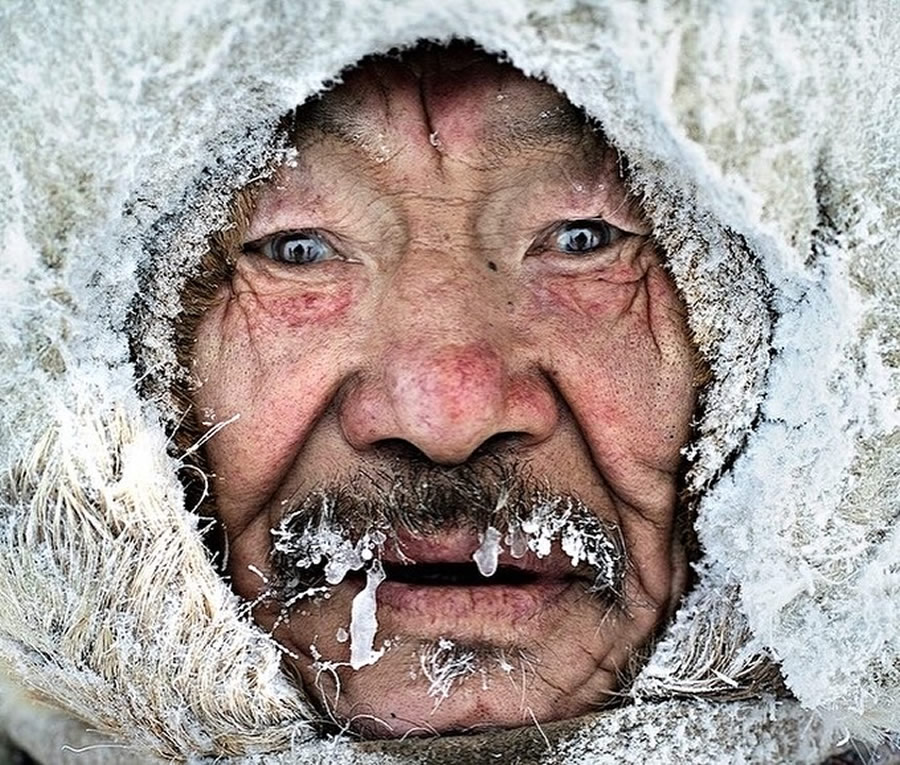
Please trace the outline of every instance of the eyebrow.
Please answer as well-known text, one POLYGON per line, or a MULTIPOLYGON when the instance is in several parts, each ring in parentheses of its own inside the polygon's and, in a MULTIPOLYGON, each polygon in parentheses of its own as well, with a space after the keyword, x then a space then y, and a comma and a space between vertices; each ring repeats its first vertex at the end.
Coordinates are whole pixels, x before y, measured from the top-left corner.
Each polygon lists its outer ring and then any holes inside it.
POLYGON ((521 149, 542 149, 553 148, 560 145, 571 146, 582 144, 590 133, 594 133, 600 143, 607 143, 598 126, 594 126, 583 112, 571 104, 553 106, 515 119, 498 120, 488 126, 485 137, 487 151, 489 155, 501 158, 521 149))
MULTIPOLYGON (((518 151, 525 149, 546 149, 561 145, 572 146, 582 144, 589 134, 593 134, 599 143, 605 145, 606 140, 599 125, 588 118, 584 112, 571 104, 549 105, 544 109, 513 119, 496 119, 486 125, 482 154, 489 160, 501 160, 518 151)), ((298 151, 323 137, 332 138, 367 153, 373 136, 371 125, 367 120, 360 118, 354 109, 342 104, 329 104, 320 98, 295 110, 289 119, 287 129, 290 139, 298 151)))
POLYGON ((320 98, 294 110, 289 135, 298 149, 307 144, 318 135, 324 135, 352 145, 359 145, 368 126, 365 120, 360 119, 351 109, 339 106, 328 105, 320 98))

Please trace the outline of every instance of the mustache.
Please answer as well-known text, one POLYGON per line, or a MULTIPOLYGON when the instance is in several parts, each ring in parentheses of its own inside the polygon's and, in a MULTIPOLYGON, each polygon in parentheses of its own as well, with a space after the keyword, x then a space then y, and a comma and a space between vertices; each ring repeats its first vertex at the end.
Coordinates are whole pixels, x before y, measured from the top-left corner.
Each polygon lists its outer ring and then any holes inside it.
POLYGON ((320 595, 351 571, 358 571, 379 558, 384 546, 394 544, 403 558, 398 534, 423 538, 461 530, 476 534, 484 542, 474 557, 484 575, 478 554, 492 555, 505 544, 514 559, 530 553, 545 558, 557 543, 574 565, 590 570, 591 588, 614 604, 622 603, 627 557, 621 531, 574 494, 554 488, 548 480, 539 480, 527 466, 490 454, 474 462, 448 467, 412 460, 396 461, 389 469, 360 472, 292 498, 279 524, 271 530, 273 541, 271 556, 274 593, 281 604, 290 605, 304 597, 320 595))

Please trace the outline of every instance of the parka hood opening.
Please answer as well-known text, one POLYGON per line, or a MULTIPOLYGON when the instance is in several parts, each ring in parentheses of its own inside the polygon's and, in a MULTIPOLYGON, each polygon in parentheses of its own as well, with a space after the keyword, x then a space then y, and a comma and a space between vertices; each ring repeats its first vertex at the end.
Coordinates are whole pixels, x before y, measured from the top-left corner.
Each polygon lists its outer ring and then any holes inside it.
MULTIPOLYGON (((717 715, 739 728, 737 705, 714 711, 701 696, 749 697, 744 727, 771 730, 800 761, 822 753, 846 731, 859 735, 897 728, 897 575, 896 484, 897 382, 888 347, 900 322, 890 291, 900 277, 889 259, 891 188, 868 190, 869 208, 848 217, 846 198, 859 200, 861 133, 828 134, 820 122, 834 90, 821 41, 834 39, 835 14, 790 10, 787 25, 762 8, 730 37, 716 11, 691 14, 581 7, 433 14, 412 11, 384 21, 373 3, 355 17, 322 10, 303 24, 331 29, 342 46, 315 45, 301 74, 279 60, 270 68, 243 65, 274 28, 236 8, 219 20, 203 9, 196 18, 227 35, 183 30, 183 39, 130 31, 148 59, 167 62, 108 85, 106 101, 79 96, 85 133, 60 129, 48 141, 60 161, 48 170, 27 148, 27 129, 51 118, 52 104, 29 105, 4 149, 14 193, 3 207, 3 280, 22 291, 1 330, 10 406, 2 415, 4 465, 1 588, 9 606, 1 620, 3 664, 16 683, 97 728, 171 757, 295 750, 292 757, 364 756, 348 742, 310 742, 313 711, 281 672, 279 651, 251 624, 213 566, 179 479, 182 457, 167 440, 184 414, 172 405, 170 370, 184 369, 173 339, 185 280, 195 273, 211 233, 227 225, 233 193, 282 160, 289 149, 277 138, 280 119, 364 56, 429 40, 473 39, 527 73, 544 77, 599 124, 628 161, 633 183, 689 310, 691 329, 711 375, 698 411, 686 482, 704 555, 696 564, 697 582, 631 690, 632 705, 581 724, 565 740, 570 757, 600 755, 622 731, 717 715), (783 47, 754 60, 743 43, 775 28, 783 47), (788 688, 804 708, 758 695, 778 688, 772 661, 780 662, 788 688), (729 126, 721 115, 742 97, 760 105, 729 126), (716 77, 728 54, 743 62, 749 73, 716 77), (580 64, 579 29, 590 29, 590 66, 580 64), (211 119, 211 83, 227 119, 211 119), (792 68, 792 55, 813 62, 804 73, 792 68), (792 24, 814 31, 806 41, 792 34, 792 24), (754 90, 753 76, 782 91, 754 90), (216 78, 195 63, 218 62, 216 78), (138 101, 145 111, 128 117, 127 106, 138 101)), ((35 17, 62 36, 60 52, 40 52, 35 65, 49 68, 110 31, 111 19, 97 9, 98 31, 68 37, 45 11, 35 17)), ((885 115, 892 107, 862 85, 856 98, 885 115)), ((127 51, 114 48, 101 54, 117 72, 127 51)), ((83 73, 77 94, 96 91, 97 74, 83 73)), ((9 31, 11 49, 19 50, 26 35, 9 31)), ((673 732, 667 751, 682 751, 673 732)))

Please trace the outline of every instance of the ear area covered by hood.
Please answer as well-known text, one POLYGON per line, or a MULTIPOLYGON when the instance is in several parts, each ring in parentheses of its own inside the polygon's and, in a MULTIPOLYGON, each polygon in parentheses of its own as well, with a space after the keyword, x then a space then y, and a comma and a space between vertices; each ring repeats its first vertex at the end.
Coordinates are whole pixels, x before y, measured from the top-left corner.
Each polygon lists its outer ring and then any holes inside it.
POLYGON ((4 678, 0 718, 14 740, 49 762, 160 761, 394 763, 467 761, 618 763, 819 762, 849 737, 875 743, 900 731, 900 267, 895 252, 900 226, 900 21, 890 0, 853 4, 783 0, 737 3, 512 0, 502 3, 460 1, 441 8, 413 0, 244 4, 219 0, 124 10, 107 0, 76 3, 37 2, 0 11, 0 120, 0 295, 0 665, 4 678), (620 707, 550 727, 427 741, 365 742, 320 734, 314 707, 282 670, 279 646, 256 626, 208 557, 202 520, 187 507, 180 475, 188 467, 166 436, 177 417, 167 393, 178 366, 173 337, 182 286, 213 233, 226 224, 229 199, 282 151, 273 139, 280 118, 363 57, 427 39, 470 39, 531 75, 545 78, 601 123, 611 142, 628 158, 632 182, 687 306, 693 337, 710 370, 687 455, 686 491, 702 550, 694 584, 620 707), (128 343, 139 348, 139 374, 128 343))

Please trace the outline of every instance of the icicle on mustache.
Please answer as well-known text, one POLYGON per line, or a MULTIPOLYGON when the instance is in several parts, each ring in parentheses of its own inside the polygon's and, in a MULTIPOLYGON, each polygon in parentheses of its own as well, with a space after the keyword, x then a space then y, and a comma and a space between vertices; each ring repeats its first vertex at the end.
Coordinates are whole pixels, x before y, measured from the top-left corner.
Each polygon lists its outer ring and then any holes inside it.
POLYGON ((377 589, 387 577, 382 561, 385 545, 393 543, 402 556, 402 548, 393 530, 400 528, 422 539, 441 531, 468 527, 478 531, 479 546, 470 557, 483 578, 495 576, 501 555, 506 548, 513 559, 521 559, 530 552, 540 559, 548 556, 556 542, 574 567, 589 566, 594 583, 589 589, 616 601, 621 595, 625 569, 625 550, 617 527, 600 519, 583 503, 575 497, 534 490, 513 492, 517 502, 511 502, 508 487, 501 486, 486 509, 483 503, 487 496, 478 496, 479 505, 468 504, 468 518, 458 508, 474 498, 453 496, 449 504, 454 510, 426 517, 408 507, 423 507, 422 501, 440 502, 441 496, 417 497, 411 505, 406 492, 393 492, 385 503, 369 499, 364 507, 359 501, 348 502, 341 492, 323 491, 307 497, 300 507, 286 514, 272 533, 273 543, 272 555, 278 583, 278 599, 286 610, 306 598, 329 597, 329 590, 342 582, 350 572, 365 571, 365 586, 352 600, 350 630, 350 665, 354 670, 374 663, 385 653, 385 647, 375 648, 377 628, 377 589), (407 506, 401 513, 397 505, 407 506))

